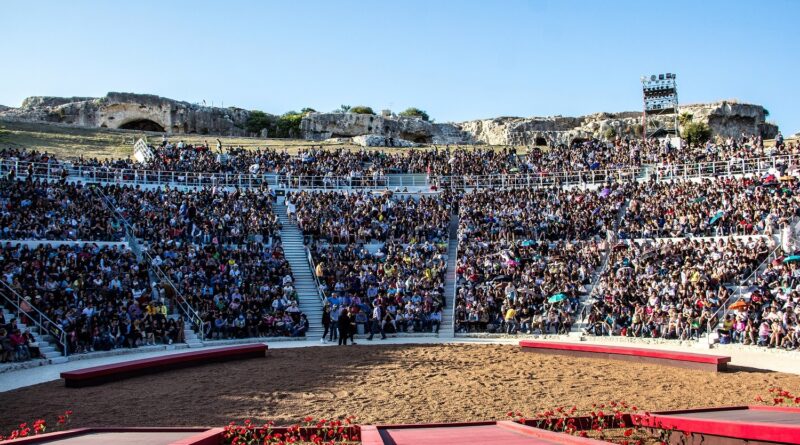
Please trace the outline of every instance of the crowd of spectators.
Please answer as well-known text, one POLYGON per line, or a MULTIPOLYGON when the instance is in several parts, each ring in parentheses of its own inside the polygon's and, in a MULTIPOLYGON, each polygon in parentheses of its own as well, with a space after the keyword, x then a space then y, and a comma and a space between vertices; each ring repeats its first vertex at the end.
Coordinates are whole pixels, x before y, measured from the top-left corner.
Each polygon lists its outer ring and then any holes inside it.
POLYGON ((580 296, 586 293, 594 272, 599 263, 607 234, 613 227, 625 198, 625 188, 621 186, 592 191, 554 189, 477 191, 465 194, 460 202, 459 253, 456 274, 457 287, 455 320, 458 331, 563 333, 569 331, 574 320, 580 296))
POLYGON ((94 350, 183 341, 183 321, 167 314, 175 314, 174 299, 178 291, 203 317, 203 329, 208 338, 221 338, 281 335, 303 336, 308 328, 308 321, 298 308, 292 275, 281 248, 278 219, 272 210, 275 194, 267 190, 226 191, 214 188, 183 191, 167 188, 148 189, 126 186, 84 186, 67 183, 50 183, 6 178, 0 181, 1 227, 4 239, 49 240, 117 241, 123 239, 125 224, 143 245, 147 254, 140 263, 131 252, 117 247, 98 247, 94 244, 55 246, 44 244, 31 248, 7 244, 2 256, 6 282, 59 324, 68 334, 68 347, 71 352, 90 352, 94 350), (164 270, 173 283, 151 283, 148 271, 152 266, 164 270))
POLYGON ((27 304, 35 307, 66 332, 69 352, 77 353, 124 347, 135 347, 152 344, 170 344, 183 338, 182 320, 167 318, 169 301, 164 296, 164 291, 157 286, 150 286, 146 266, 138 261, 129 249, 115 246, 101 247, 95 244, 60 245, 40 244, 35 247, 8 243, 0 248, 0 267, 5 283, 17 292, 27 304))
MULTIPOLYGON (((485 190, 456 195, 448 190, 428 196, 402 196, 389 192, 289 192, 286 197, 287 212, 306 236, 319 284, 328 301, 326 330, 335 336, 334 324, 343 312, 367 332, 438 331, 445 305, 444 285, 451 214, 459 212, 456 300, 453 317, 460 332, 566 333, 579 317, 588 316, 588 331, 595 334, 687 339, 698 337, 731 295, 729 288, 751 274, 771 250, 762 235, 773 235, 797 215, 797 183, 779 171, 760 178, 722 178, 692 181, 611 182, 597 189, 544 188, 485 190), (748 235, 749 239, 699 240, 694 237, 748 235), (580 302, 590 292, 594 302, 582 315, 580 302), (677 240, 641 241, 652 238, 681 238, 677 240), (609 264, 598 277, 604 256, 609 264)), ((0 252, 3 280, 69 332, 68 349, 77 352, 183 341, 183 319, 172 317, 177 292, 199 312, 205 337, 303 336, 309 323, 298 307, 293 275, 282 251, 279 220, 272 210, 277 194, 265 188, 229 189, 214 186, 192 190, 86 185, 32 180, 33 166, 24 171, 8 171, 0 184, 0 239, 14 240, 120 241, 128 230, 143 243, 148 256, 140 261, 127 249, 86 244, 28 247, 6 244, 0 252), (149 268, 162 269, 172 283, 151 283, 149 268)), ((737 138, 716 139, 695 147, 627 138, 580 140, 570 146, 530 147, 525 150, 451 147, 390 152, 309 147, 293 155, 284 150, 215 146, 162 140, 148 161, 80 159, 69 162, 86 168, 256 174, 270 173, 282 176, 379 177, 394 173, 446 176, 514 175, 624 168, 650 164, 658 169, 685 162, 726 161, 798 152, 800 148, 779 138, 774 148, 766 148, 760 138, 743 135, 737 138)), ((761 275, 747 307, 724 317, 721 339, 788 348, 798 347, 798 262, 774 263, 761 275)), ((3 360, 30 357, 25 333, 0 325, 3 360)), ((63 163, 44 151, 0 150, 0 158, 38 162, 57 172, 63 163)))
POLYGON ((168 240, 200 244, 230 244, 241 245, 250 242, 267 242, 278 235, 280 226, 272 208, 275 196, 273 191, 258 189, 250 189, 229 191, 218 188, 206 188, 183 191, 169 188, 143 189, 137 187, 112 185, 98 187, 104 199, 132 226, 135 236, 143 241, 168 240))
POLYGON ((303 191, 295 193, 288 193, 286 197, 287 213, 295 219, 300 229, 308 236, 318 239, 324 239, 336 244, 345 244, 357 242, 396 240, 405 243, 414 243, 418 240, 425 240, 432 236, 437 237, 450 218, 449 207, 443 204, 452 195, 448 193, 433 197, 397 198, 391 192, 381 193, 362 192, 358 193, 337 192, 321 193, 303 191))
MULTIPOLYGON (((742 159, 767 157, 780 154, 799 154, 800 146, 792 142, 786 143, 780 135, 774 146, 766 147, 760 137, 743 134, 738 137, 716 137, 704 144, 690 146, 684 142, 676 146, 667 140, 615 137, 611 139, 575 139, 568 145, 550 141, 547 146, 535 145, 520 147, 491 148, 450 146, 428 148, 414 148, 392 153, 373 149, 326 148, 322 146, 301 147, 297 153, 291 154, 286 150, 267 147, 252 149, 236 146, 224 147, 219 139, 215 145, 205 141, 201 144, 190 144, 183 141, 173 142, 164 138, 159 145, 150 146, 154 155, 141 163, 130 159, 110 159, 82 158, 69 160, 70 165, 83 167, 88 177, 113 177, 115 169, 125 169, 118 175, 156 180, 155 172, 206 173, 207 184, 212 185, 224 174, 256 175, 273 174, 283 178, 282 183, 292 184, 291 178, 316 177, 322 182, 334 184, 334 177, 348 177, 352 180, 384 178, 387 174, 426 174, 436 176, 471 177, 489 175, 552 175, 559 172, 586 172, 596 170, 612 170, 651 165, 659 176, 677 174, 676 165, 715 161, 737 162, 742 159)), ((42 162, 58 167, 60 160, 45 152, 5 149, 0 152, 0 159, 42 162)))
POLYGON ((36 181, 19 181, 3 177, 0 181, 0 239, 69 240, 118 241, 124 238, 123 231, 110 212, 97 198, 91 188, 81 185, 51 183, 36 181))
MULTIPOLYGON (((432 196, 396 196, 389 192, 384 194, 358 193, 303 193, 287 195, 289 212, 307 237, 321 291, 327 298, 332 313, 329 323, 335 323, 340 312, 346 309, 357 325, 363 325, 364 332, 376 330, 383 332, 438 332, 445 306, 444 287, 452 196, 448 193, 432 196)), ((335 335, 335 329, 329 329, 331 340, 335 335)))
MULTIPOLYGON (((5 363, 23 361, 40 356, 38 344, 29 330, 22 331, 18 325, 16 318, 7 320, 3 311, 0 311, 0 363, 5 363)), ((22 305, 28 307, 30 306, 27 302, 22 305)))
POLYGON ((686 181, 650 181, 632 186, 635 190, 629 194, 629 204, 623 220, 618 229, 618 237, 623 239, 696 236, 769 235, 777 233, 780 227, 797 214, 799 206, 796 179, 782 182, 772 175, 760 179, 730 178, 705 179, 698 182, 686 181))
POLYGON ((728 286, 736 285, 752 274, 771 251, 771 242, 762 237, 740 238, 657 240, 633 242, 621 242, 612 248, 607 269, 592 292, 595 300, 588 316, 588 331, 596 335, 617 335, 635 337, 696 339, 703 333, 719 307, 728 302, 731 292, 728 286))
POLYGON ((152 243, 150 250, 154 264, 161 268, 178 290, 197 311, 203 322, 203 333, 206 338, 216 339, 275 336, 303 336, 309 327, 306 317, 299 309, 292 273, 283 253, 279 238, 274 236, 269 243, 254 242, 239 246, 210 244, 200 245, 187 242, 164 241, 152 243))
POLYGON ((738 343, 773 348, 780 348, 792 350, 800 348, 800 286, 800 264, 795 256, 776 257, 767 265, 764 271, 758 274, 752 287, 747 288, 743 300, 739 301, 730 300, 733 304, 724 313, 717 333, 721 343, 738 343))

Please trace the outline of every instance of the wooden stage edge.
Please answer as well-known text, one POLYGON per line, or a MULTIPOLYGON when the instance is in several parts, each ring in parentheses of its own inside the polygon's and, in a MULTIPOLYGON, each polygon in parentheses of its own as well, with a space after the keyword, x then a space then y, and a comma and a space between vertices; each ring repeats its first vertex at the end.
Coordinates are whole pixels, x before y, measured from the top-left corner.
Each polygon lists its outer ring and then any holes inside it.
POLYGON ((553 354, 576 357, 629 361, 716 372, 727 370, 727 364, 732 359, 728 356, 721 356, 706 354, 689 353, 654 349, 587 344, 522 340, 519 344, 523 351, 547 354, 553 354))

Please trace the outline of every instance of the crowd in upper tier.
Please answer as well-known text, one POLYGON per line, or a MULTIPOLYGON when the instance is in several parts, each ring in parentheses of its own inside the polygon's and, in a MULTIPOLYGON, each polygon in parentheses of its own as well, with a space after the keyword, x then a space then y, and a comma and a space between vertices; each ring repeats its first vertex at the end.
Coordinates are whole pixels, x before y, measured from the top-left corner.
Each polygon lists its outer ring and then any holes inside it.
MULTIPOLYGON (((108 179, 118 177, 159 180, 158 172, 178 172, 175 180, 180 181, 186 173, 205 173, 209 186, 226 174, 240 174, 250 176, 274 174, 291 184, 290 178, 310 177, 327 178, 330 183, 335 183, 334 177, 378 179, 391 174, 425 174, 435 176, 449 176, 518 175, 522 174, 551 175, 560 172, 575 172, 622 169, 650 165, 663 174, 674 174, 673 167, 680 164, 714 161, 735 161, 747 158, 760 158, 783 154, 799 154, 800 148, 795 142, 785 143, 780 135, 773 146, 767 148, 761 138, 743 134, 739 137, 717 138, 699 146, 674 146, 668 141, 620 137, 609 140, 575 140, 569 145, 552 143, 546 146, 510 147, 495 149, 481 147, 441 146, 430 149, 413 148, 391 153, 374 149, 325 148, 321 146, 302 147, 293 155, 285 149, 265 148, 249 149, 239 146, 223 147, 223 142, 195 144, 163 139, 161 143, 150 147, 153 155, 141 163, 131 159, 107 159, 85 158, 62 160, 48 153, 10 149, 0 150, 0 159, 39 162, 56 169, 65 161, 71 166, 84 168, 82 174, 88 177, 108 179)), ((15 173, 19 175, 32 174, 38 169, 48 170, 41 165, 15 173)))

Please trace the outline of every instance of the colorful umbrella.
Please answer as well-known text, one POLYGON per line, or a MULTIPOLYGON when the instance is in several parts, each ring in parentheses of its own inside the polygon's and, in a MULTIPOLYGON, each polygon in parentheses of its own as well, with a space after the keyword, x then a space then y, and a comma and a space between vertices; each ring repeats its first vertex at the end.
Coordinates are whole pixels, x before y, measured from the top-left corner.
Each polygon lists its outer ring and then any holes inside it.
POLYGON ((559 293, 552 296, 548 299, 548 303, 552 304, 561 302, 562 301, 568 298, 567 297, 564 293, 559 293))
POLYGON ((793 255, 786 257, 783 261, 784 263, 788 263, 798 261, 800 261, 800 255, 793 255))
POLYGON ((738 300, 732 304, 727 308, 730 310, 741 310, 747 307, 747 303, 746 302, 742 300, 738 300))

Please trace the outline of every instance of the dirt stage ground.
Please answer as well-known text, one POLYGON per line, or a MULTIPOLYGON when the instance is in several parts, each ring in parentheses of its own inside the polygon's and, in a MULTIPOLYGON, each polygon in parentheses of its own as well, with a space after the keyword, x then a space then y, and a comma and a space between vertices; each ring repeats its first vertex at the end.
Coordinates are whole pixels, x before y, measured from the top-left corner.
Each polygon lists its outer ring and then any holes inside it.
POLYGON ((529 413, 561 405, 587 407, 594 401, 626 400, 648 410, 746 404, 773 383, 789 389, 800 389, 800 376, 777 373, 739 370, 720 374, 632 363, 524 353, 516 346, 486 345, 423 345, 371 346, 363 343, 356 346, 269 350, 266 358, 215 364, 145 376, 88 388, 65 388, 60 380, 0 394, 2 409, 0 430, 7 430, 23 421, 52 416, 67 409, 75 410, 71 426, 221 426, 232 420, 249 418, 259 421, 274 420, 280 424, 294 423, 306 415, 327 418, 354 414, 361 423, 397 423, 503 419, 510 409, 529 413))

